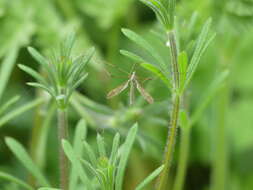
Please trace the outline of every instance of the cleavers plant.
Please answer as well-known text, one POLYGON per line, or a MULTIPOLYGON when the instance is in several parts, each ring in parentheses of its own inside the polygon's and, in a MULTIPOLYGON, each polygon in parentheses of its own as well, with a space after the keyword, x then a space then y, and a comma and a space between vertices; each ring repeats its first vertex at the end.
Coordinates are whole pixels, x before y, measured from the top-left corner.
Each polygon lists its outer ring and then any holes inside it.
MULTIPOLYGON (((119 132, 114 136, 110 155, 108 156, 106 145, 102 136, 97 135, 98 155, 96 154, 94 150, 87 142, 80 138, 78 141, 82 141, 83 146, 77 151, 74 143, 73 147, 67 140, 63 140, 63 147, 65 152, 72 164, 73 171, 80 177, 82 184, 90 190, 100 189, 103 190, 123 190, 123 181, 127 164, 128 159, 131 150, 134 144, 138 129, 138 125, 134 124, 129 131, 127 135, 124 143, 120 146, 120 137, 119 132), (82 151, 83 149, 87 156, 87 160, 82 158, 82 151), (92 175, 91 178, 86 174, 90 171, 92 175), (82 169, 84 165, 87 170, 82 169), (93 180, 93 176, 95 176, 95 180, 93 180)), ((162 165, 145 178, 140 184, 136 186, 135 190, 143 190, 151 181, 157 177, 162 170, 164 166, 162 165)), ((79 127, 84 127, 84 124, 79 127)), ((69 189, 76 189, 73 187, 69 189)))
POLYGON ((61 139, 68 139, 68 122, 67 111, 71 95, 76 88, 84 81, 87 76, 87 74, 84 69, 86 65, 90 60, 94 52, 94 48, 91 48, 87 53, 77 57, 78 58, 73 58, 72 53, 73 46, 75 41, 75 35, 71 33, 66 39, 60 46, 59 52, 54 52, 50 59, 43 57, 38 51, 31 47, 28 48, 28 50, 33 57, 40 64, 44 70, 46 75, 45 77, 41 75, 30 67, 20 64, 19 67, 30 75, 38 81, 36 82, 29 82, 28 85, 35 87, 41 88, 48 92, 57 104, 58 112, 58 127, 59 149, 60 175, 60 187, 64 190, 68 190, 68 162, 63 150, 60 145, 61 139))
POLYGON ((210 34, 211 19, 208 19, 204 25, 196 40, 190 39, 185 46, 180 46, 180 38, 175 11, 176 5, 176 0, 140 0, 154 11, 163 28, 165 39, 163 42, 170 53, 170 63, 166 62, 156 49, 153 48, 151 44, 142 37, 129 29, 123 29, 123 33, 131 40, 148 52, 154 61, 149 61, 147 58, 138 56, 134 53, 122 50, 121 53, 139 62, 144 67, 159 77, 167 86, 170 90, 172 95, 172 109, 170 113, 170 123, 168 129, 168 133, 163 162, 164 168, 160 175, 156 185, 157 190, 164 190, 168 186, 166 185, 174 150, 178 125, 179 115, 183 100, 184 94, 193 76, 200 61, 200 59, 210 43, 214 38, 216 34, 210 34))

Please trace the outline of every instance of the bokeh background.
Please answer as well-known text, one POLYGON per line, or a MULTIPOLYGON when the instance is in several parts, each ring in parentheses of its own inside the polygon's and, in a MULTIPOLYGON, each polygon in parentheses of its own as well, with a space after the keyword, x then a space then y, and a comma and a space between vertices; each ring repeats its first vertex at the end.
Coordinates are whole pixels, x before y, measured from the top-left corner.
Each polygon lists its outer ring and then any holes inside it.
MULTIPOLYGON (((84 118, 88 124, 88 141, 92 144, 95 140, 97 131, 104 135, 110 149, 111 138, 115 131, 119 131, 124 136, 129 128, 134 122, 138 121, 140 126, 139 135, 135 147, 132 151, 127 170, 125 184, 125 190, 131 190, 145 176, 161 163, 167 131, 168 113, 171 107, 170 102, 170 93, 163 83, 142 68, 137 65, 135 68, 140 78, 153 77, 153 80, 144 83, 145 88, 155 98, 155 103, 149 106, 138 94, 135 106, 129 108, 127 92, 111 100, 106 99, 107 92, 127 79, 127 75, 119 71, 117 66, 129 73, 134 63, 120 54, 119 49, 133 50, 141 54, 145 54, 121 33, 121 28, 129 28, 140 34, 152 43, 155 48, 164 53, 161 43, 154 39, 153 30, 159 25, 152 11, 137 0, 0 0, 0 106, 16 95, 20 96, 19 100, 7 110, 0 114, 0 170, 8 172, 33 184, 33 180, 8 149, 4 142, 4 137, 9 136, 14 137, 26 147, 37 164, 43 169, 53 184, 57 184, 57 151, 55 110, 50 107, 50 103, 31 107, 13 116, 16 111, 47 95, 38 90, 29 87, 24 83, 34 80, 17 67, 18 63, 26 64, 37 70, 41 70, 26 50, 26 46, 33 46, 46 55, 60 44, 66 35, 75 31, 77 36, 75 54, 83 52, 93 45, 96 49, 96 54, 92 61, 87 67, 89 77, 78 90, 82 95, 76 93, 69 112, 70 118, 70 133, 72 134, 79 119, 84 118), (40 144, 40 137, 43 133, 44 144, 40 144), (12 117, 6 118, 10 112, 12 117)), ((211 16, 213 20, 212 30, 217 32, 217 36, 202 58, 198 69, 188 92, 190 98, 189 102, 190 112, 194 110, 210 84, 221 70, 230 69, 230 74, 223 89, 217 92, 199 120, 194 126, 191 134, 189 158, 186 177, 185 190, 203 190, 210 189, 215 171, 226 171, 226 182, 225 189, 234 190, 249 190, 253 189, 253 80, 252 74, 253 70, 253 0, 177 0, 177 17, 182 23, 187 22, 194 12, 199 13, 196 28, 196 35, 206 19, 211 16)), ((177 144, 172 169, 171 182, 176 171, 180 133, 179 129, 177 144)), ((0 189, 15 189, 13 185, 0 180, 0 189)), ((223 173, 217 175, 223 176, 223 173)))

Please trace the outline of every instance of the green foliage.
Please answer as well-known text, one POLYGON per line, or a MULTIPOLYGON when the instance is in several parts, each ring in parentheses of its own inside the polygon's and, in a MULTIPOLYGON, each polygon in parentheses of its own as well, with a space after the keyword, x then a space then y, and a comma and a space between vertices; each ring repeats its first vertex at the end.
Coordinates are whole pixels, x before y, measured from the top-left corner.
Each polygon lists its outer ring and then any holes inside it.
POLYGON ((74 59, 71 55, 71 53, 74 43, 75 38, 73 34, 66 39, 64 43, 61 44, 60 49, 58 54, 53 54, 50 60, 45 58, 36 50, 30 47, 27 49, 30 53, 38 62, 43 68, 47 74, 47 79, 44 78, 38 73, 32 69, 24 65, 19 65, 20 68, 27 73, 37 80, 38 83, 30 82, 29 81, 28 85, 35 87, 41 88, 49 93, 55 100, 60 108, 64 109, 68 105, 70 96, 77 87, 84 81, 87 76, 84 70, 85 65, 89 62, 91 58, 94 53, 94 48, 91 48, 88 53, 74 59))
MULTIPOLYGON (((168 118, 168 112, 172 112, 175 98, 180 95, 181 101, 179 112, 179 131, 176 135, 178 144, 172 152, 176 155, 171 163, 176 170, 170 174, 169 188, 173 190, 210 189, 214 190, 229 189, 252 189, 252 144, 252 111, 253 106, 252 95, 252 50, 253 40, 252 36, 253 6, 252 0, 210 1, 140 0, 140 2, 131 0, 58 0, 54 1, 48 0, 1 0, 0 5, 0 103, 0 132, 3 138, 0 144, 0 190, 42 189, 55 190, 58 185, 58 169, 56 128, 54 124, 56 107, 54 103, 55 97, 62 98, 61 94, 53 88, 67 82, 64 73, 67 69, 68 61, 60 58, 63 52, 69 52, 68 48, 57 47, 63 37, 75 30, 76 34, 75 46, 69 57, 72 62, 93 56, 83 70, 80 79, 88 72, 89 77, 77 87, 80 92, 74 92, 69 100, 69 140, 63 143, 72 165, 69 175, 69 190, 98 190, 101 186, 96 176, 104 183, 112 178, 106 173, 113 166, 115 171, 119 169, 120 157, 123 153, 122 142, 132 124, 138 121, 139 127, 135 142, 142 148, 131 152, 124 175, 124 189, 155 189, 150 185, 145 186, 167 167, 162 166, 149 175, 150 169, 162 161, 167 122, 175 121, 172 116, 168 118), (124 107, 128 97, 124 93, 111 101, 106 100, 106 95, 110 89, 129 77, 115 69, 130 71, 132 62, 140 80, 156 101, 151 105, 144 104, 143 98, 137 96, 133 107, 124 107), (22 166, 16 161, 17 153, 12 156, 3 142, 5 136, 16 137, 24 146, 20 147, 12 143, 25 157, 26 163, 21 162, 22 166), (34 164, 41 174, 53 187, 44 184, 30 171, 34 164), (36 90, 25 85, 25 81, 33 80, 29 77, 34 77, 36 90), (55 93, 52 102, 42 88, 55 93), (15 67, 20 62, 26 64, 21 66, 30 76, 15 67), (178 90, 175 89, 175 74, 179 79, 178 90), (118 56, 117 49, 124 49, 119 52, 126 57, 118 56), (87 48, 96 46, 96 53, 87 48), (123 36, 120 32, 121 27, 132 29, 123 29, 123 36), (106 67, 108 61, 114 68, 106 67), (179 70, 173 70, 176 62, 179 70), (107 77, 108 70, 113 78, 107 77), (82 56, 78 56, 84 51, 88 52, 82 56), (170 42, 169 33, 174 38, 170 42), (118 132, 113 138, 113 130, 118 132), (158 23, 153 19, 155 13, 158 23), (51 49, 56 49, 56 53, 52 53, 51 49), (40 64, 34 65, 34 59, 40 64), (67 64, 50 64, 54 62, 67 64), (100 136, 96 131, 102 131, 100 136), (27 158, 34 163, 27 162, 27 158), (147 176, 146 180, 140 181, 147 176)), ((64 42, 71 46, 70 41, 65 38, 64 42)))
POLYGON ((161 166, 154 171, 139 184, 135 189, 136 190, 140 190, 142 189, 149 183, 159 175, 162 170, 163 170, 164 166, 163 165, 161 166))
MULTIPOLYGON (((42 99, 34 99, 36 100, 32 100, 32 101, 25 104, 7 113, 0 118, 0 127, 1 127, 6 123, 12 119, 35 107, 43 103, 44 100, 42 99)), ((10 101, 8 104, 11 103, 10 101)))
POLYGON ((172 29, 174 25, 175 9, 176 1, 174 0, 139 0, 147 6, 151 8, 155 13, 158 19, 161 23, 167 32, 172 29))
POLYGON ((193 75, 194 74, 199 63, 201 57, 212 40, 214 39, 215 35, 214 33, 209 39, 208 37, 209 31, 210 33, 211 19, 208 20, 207 20, 202 29, 197 40, 193 55, 192 56, 189 65, 187 69, 187 73, 186 80, 184 85, 184 89, 186 87, 191 80, 193 75))
MULTIPOLYGON (((120 136, 118 133, 114 136, 111 153, 109 157, 106 156, 105 144, 102 137, 98 134, 97 139, 98 150, 99 156, 96 156, 96 154, 91 148, 89 144, 84 140, 84 149, 85 155, 87 155, 90 161, 80 158, 83 154, 74 151, 74 149, 67 140, 63 140, 63 147, 65 152, 72 164, 73 170, 78 173, 83 185, 89 187, 89 189, 94 189, 96 185, 92 183, 96 181, 87 178, 87 172, 83 170, 82 165, 92 173, 96 178, 100 188, 106 190, 111 190, 115 189, 122 190, 123 180, 125 175, 125 171, 127 162, 129 155, 134 143, 137 133, 137 124, 135 124, 129 131, 124 143, 120 147, 120 136)), ((153 172, 136 187, 136 190, 141 190, 156 177, 163 170, 163 165, 153 172)), ((79 142, 81 139, 79 136, 79 142)))
MULTIPOLYGON (((187 55, 191 55, 191 52, 187 53, 187 49, 179 52, 178 60, 180 80, 180 93, 183 93, 186 88, 190 82, 196 70, 202 56, 205 51, 214 38, 215 34, 210 35, 211 19, 207 20, 202 29, 194 46, 194 50, 193 51, 192 56, 188 57, 187 55)), ((172 85, 169 84, 172 83, 171 75, 169 74, 172 66, 168 65, 164 60, 159 54, 156 49, 153 48, 151 44, 139 35, 132 31, 127 29, 122 29, 123 32, 129 39, 137 44, 144 49, 147 53, 153 57, 154 62, 150 62, 150 61, 144 58, 139 56, 134 53, 123 50, 120 50, 122 54, 136 61, 145 63, 140 65, 150 71, 160 78, 161 80, 165 82, 166 86, 172 89, 172 85)), ((165 40, 163 44, 167 43, 165 40)), ((172 77, 174 74, 172 73, 172 77)), ((176 50, 179 51, 181 50, 176 50)), ((177 71, 172 71, 173 72, 177 71)))
POLYGON ((48 186, 49 184, 47 180, 36 165, 34 163, 22 145, 14 139, 9 137, 8 136, 5 140, 7 145, 13 153, 24 166, 38 181, 41 185, 48 186))
POLYGON ((19 185, 19 186, 24 188, 28 190, 33 190, 33 188, 29 185, 26 183, 25 183, 19 179, 13 176, 3 172, 0 172, 0 178, 7 180, 19 185))
POLYGON ((138 127, 137 128, 137 124, 135 124, 131 129, 129 132, 127 137, 126 138, 125 142, 122 146, 120 159, 119 161, 119 165, 117 169, 117 173, 115 181, 115 186, 116 190, 121 190, 122 188, 124 175, 128 158, 136 136, 138 127))

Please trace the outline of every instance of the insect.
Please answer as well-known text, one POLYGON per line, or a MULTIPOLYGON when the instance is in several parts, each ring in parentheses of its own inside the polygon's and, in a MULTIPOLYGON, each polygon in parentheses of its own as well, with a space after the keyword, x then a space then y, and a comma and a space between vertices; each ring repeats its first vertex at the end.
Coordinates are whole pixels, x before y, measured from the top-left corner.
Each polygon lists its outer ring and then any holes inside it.
POLYGON ((134 70, 130 75, 128 80, 122 84, 112 90, 107 94, 107 98, 109 99, 117 95, 118 95, 130 86, 129 99, 129 103, 131 106, 134 102, 135 94, 135 87, 144 98, 148 103, 152 104, 154 101, 152 97, 141 85, 137 78, 136 72, 134 70))

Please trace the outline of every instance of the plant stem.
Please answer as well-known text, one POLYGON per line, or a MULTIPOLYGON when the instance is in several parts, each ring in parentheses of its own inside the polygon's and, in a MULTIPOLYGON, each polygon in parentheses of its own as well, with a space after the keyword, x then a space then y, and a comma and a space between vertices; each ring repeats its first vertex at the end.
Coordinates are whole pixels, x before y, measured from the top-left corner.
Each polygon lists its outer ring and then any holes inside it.
POLYGON ((226 189, 226 185, 228 170, 228 148, 227 141, 228 143, 227 134, 227 128, 226 121, 229 98, 230 96, 228 84, 226 83, 222 90, 220 91, 220 95, 219 99, 217 103, 218 110, 217 111, 217 123, 215 131, 217 135, 215 135, 215 151, 213 163, 212 180, 212 189, 217 190, 224 190, 226 189))
POLYGON ((58 112, 58 131, 59 155, 59 159, 60 177, 60 188, 63 190, 68 190, 68 176, 69 172, 68 171, 69 169, 68 164, 68 160, 65 154, 61 145, 62 140, 64 139, 68 139, 68 126, 67 113, 67 109, 60 109, 59 107, 58 112))
MULTIPOLYGON (((212 167, 211 186, 213 190, 223 190, 227 189, 227 181, 229 178, 229 148, 228 144, 229 140, 227 134, 228 134, 227 123, 227 113, 229 108, 229 104, 231 95, 231 86, 229 79, 226 79, 224 87, 219 91, 219 98, 216 105, 217 120, 215 129, 214 144, 214 150, 215 148, 213 163, 212 167)), ((235 51, 237 50, 238 44, 240 41, 236 38, 231 38, 230 35, 227 43, 223 50, 220 50, 220 64, 223 70, 227 70, 227 69, 231 70, 233 64, 233 57, 230 55, 236 55, 235 51)))
POLYGON ((178 95, 178 90, 180 85, 179 76, 178 59, 177 46, 175 38, 175 34, 173 30, 168 33, 170 50, 171 52, 171 60, 173 75, 173 87, 174 87, 172 96, 173 108, 171 113, 170 122, 165 150, 164 161, 163 160, 164 168, 160 175, 158 179, 157 188, 157 190, 164 190, 166 186, 167 182, 168 175, 170 171, 170 168, 171 162, 173 158, 173 153, 176 140, 177 129, 178 125, 178 120, 180 105, 180 100, 181 98, 179 94, 178 95))
POLYGON ((177 173, 175 179, 175 183, 173 187, 173 190, 182 190, 183 188, 184 183, 185 179, 186 170, 188 159, 189 150, 190 144, 190 139, 191 127, 189 126, 184 126, 184 129, 182 126, 182 134, 180 144, 180 148, 178 164, 177 173))

